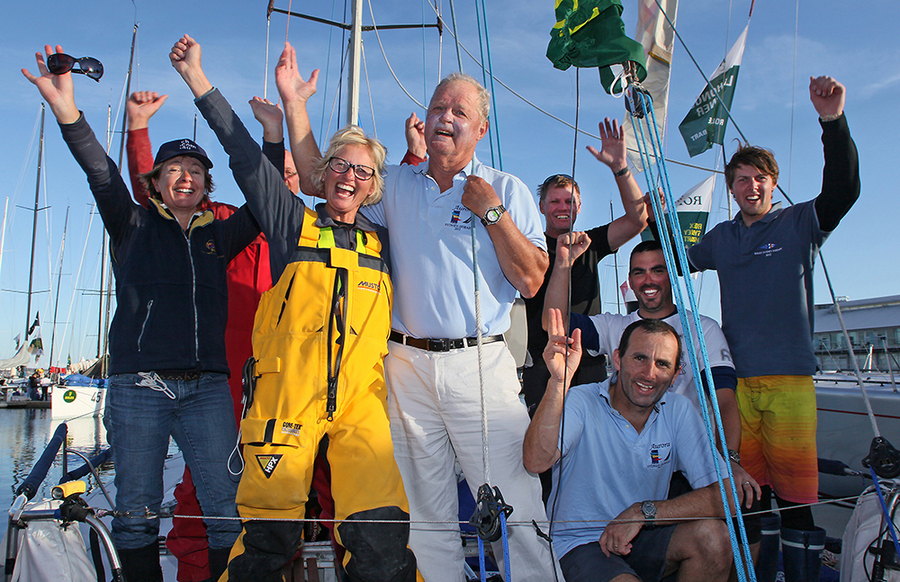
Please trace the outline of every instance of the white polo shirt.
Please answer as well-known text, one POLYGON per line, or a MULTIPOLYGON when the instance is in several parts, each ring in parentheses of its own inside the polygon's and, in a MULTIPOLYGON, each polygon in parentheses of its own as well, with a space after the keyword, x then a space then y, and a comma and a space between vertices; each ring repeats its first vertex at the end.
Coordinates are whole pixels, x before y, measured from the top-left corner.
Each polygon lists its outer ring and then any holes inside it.
POLYGON ((361 210, 366 217, 389 230, 394 291, 393 328, 406 334, 422 338, 457 338, 474 336, 476 332, 471 227, 476 228, 478 279, 483 335, 493 335, 505 332, 509 326, 509 313, 517 291, 503 274, 488 232, 480 220, 463 205, 461 200, 467 176, 471 174, 482 178, 492 186, 519 230, 535 245, 546 251, 546 244, 537 207, 527 187, 518 178, 485 165, 475 158, 454 178, 452 187, 442 193, 434 179, 427 175, 428 164, 388 166, 383 200, 379 203, 361 210))

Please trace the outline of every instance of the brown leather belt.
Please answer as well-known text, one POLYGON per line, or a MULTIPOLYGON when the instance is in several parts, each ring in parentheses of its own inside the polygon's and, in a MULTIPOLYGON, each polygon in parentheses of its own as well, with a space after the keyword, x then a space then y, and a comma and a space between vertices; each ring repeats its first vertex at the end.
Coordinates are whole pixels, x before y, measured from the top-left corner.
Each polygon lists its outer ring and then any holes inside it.
MULTIPOLYGON (((402 334, 399 332, 392 330, 389 337, 390 341, 433 352, 446 352, 451 350, 477 346, 477 337, 470 337, 454 339, 442 338, 417 338, 402 334)), ((491 336, 482 336, 482 345, 501 341, 504 339, 502 335, 493 335, 491 336)))

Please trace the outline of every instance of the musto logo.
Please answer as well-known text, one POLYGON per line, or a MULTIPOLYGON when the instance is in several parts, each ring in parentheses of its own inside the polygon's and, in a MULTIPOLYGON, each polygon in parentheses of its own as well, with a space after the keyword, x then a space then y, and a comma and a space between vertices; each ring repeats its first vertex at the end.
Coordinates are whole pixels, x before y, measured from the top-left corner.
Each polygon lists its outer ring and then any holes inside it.
POLYGON ((75 390, 70 389, 65 391, 63 398, 64 402, 68 403, 72 403, 76 400, 77 394, 75 390))

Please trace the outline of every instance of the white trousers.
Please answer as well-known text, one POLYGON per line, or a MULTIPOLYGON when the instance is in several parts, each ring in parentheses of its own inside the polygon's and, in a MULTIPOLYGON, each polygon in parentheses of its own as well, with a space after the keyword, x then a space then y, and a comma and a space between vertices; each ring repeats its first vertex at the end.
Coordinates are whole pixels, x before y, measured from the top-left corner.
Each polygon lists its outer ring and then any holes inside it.
MULTIPOLYGON (((477 348, 467 348, 443 352, 430 352, 389 341, 390 352, 385 361, 394 452, 409 500, 412 524, 409 543, 416 556, 419 570, 427 582, 459 582, 464 580, 463 552, 460 540, 455 459, 459 461, 473 495, 485 481, 477 348)), ((537 535, 530 522, 535 519, 547 532, 546 515, 542 502, 539 478, 525 470, 522 457, 523 442, 529 419, 525 406, 520 400, 514 359, 502 341, 483 346, 483 363, 491 484, 499 488, 505 502, 514 508, 509 521, 508 531, 512 580, 516 582, 553 582, 556 567, 559 582, 564 582, 557 563, 551 556, 549 543, 537 535)), ((494 554, 502 562, 503 553, 502 542, 494 542, 494 554)))

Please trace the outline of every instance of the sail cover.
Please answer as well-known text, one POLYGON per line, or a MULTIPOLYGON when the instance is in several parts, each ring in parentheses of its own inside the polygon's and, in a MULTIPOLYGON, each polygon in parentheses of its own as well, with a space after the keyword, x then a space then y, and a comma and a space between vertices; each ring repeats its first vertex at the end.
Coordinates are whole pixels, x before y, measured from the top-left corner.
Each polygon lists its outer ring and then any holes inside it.
POLYGON ((622 86, 614 85, 619 70, 627 63, 631 63, 638 80, 643 80, 647 75, 643 48, 641 44, 626 36, 621 16, 623 9, 620 0, 556 0, 555 9, 557 21, 551 31, 551 38, 546 55, 556 68, 565 70, 573 65, 577 67, 599 67, 604 90, 608 93, 622 91, 622 86), (612 69, 615 65, 619 65, 618 70, 612 69))

